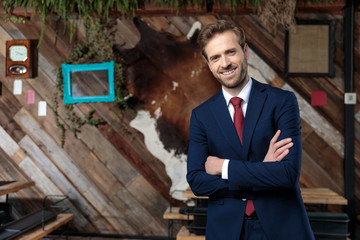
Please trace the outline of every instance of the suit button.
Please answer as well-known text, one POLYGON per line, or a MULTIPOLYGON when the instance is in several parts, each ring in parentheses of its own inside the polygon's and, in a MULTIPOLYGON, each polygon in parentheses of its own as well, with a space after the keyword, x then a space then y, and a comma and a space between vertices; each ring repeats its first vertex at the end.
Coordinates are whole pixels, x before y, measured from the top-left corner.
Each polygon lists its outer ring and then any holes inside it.
POLYGON ((242 198, 244 199, 240 199, 245 202, 246 201, 248 200, 246 198, 242 198))

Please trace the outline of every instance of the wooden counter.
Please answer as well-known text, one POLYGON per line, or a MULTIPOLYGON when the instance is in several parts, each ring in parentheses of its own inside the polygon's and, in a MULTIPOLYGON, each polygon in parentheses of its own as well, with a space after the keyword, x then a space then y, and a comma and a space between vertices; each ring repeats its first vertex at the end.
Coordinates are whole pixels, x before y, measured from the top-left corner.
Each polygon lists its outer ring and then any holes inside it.
MULTIPOLYGON (((347 205, 348 202, 347 199, 333 191, 327 188, 301 188, 301 193, 305 204, 326 204, 343 205, 347 205)), ((183 196, 189 198, 204 198, 206 199, 208 197, 200 196, 195 196, 190 189, 188 189, 184 192, 183 196)))

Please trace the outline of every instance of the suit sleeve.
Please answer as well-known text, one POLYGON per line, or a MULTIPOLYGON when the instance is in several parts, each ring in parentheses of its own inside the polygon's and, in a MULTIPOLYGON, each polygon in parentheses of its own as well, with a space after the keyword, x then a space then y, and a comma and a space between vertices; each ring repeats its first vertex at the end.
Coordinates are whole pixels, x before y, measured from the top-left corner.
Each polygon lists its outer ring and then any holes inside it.
MULTIPOLYGON (((288 91, 278 106, 275 106, 272 112, 274 121, 274 132, 278 129, 282 130, 279 140, 290 137, 294 144, 289 153, 281 162, 262 162, 265 157, 265 154, 261 154, 262 159, 257 159, 254 161, 246 161, 230 159, 228 171, 229 177, 228 182, 230 190, 238 190, 244 187, 250 187, 253 191, 283 189, 288 189, 296 187, 299 180, 301 168, 302 147, 300 119, 298 103, 294 94, 288 91)), ((265 147, 268 149, 268 146, 253 146, 250 147, 250 151, 255 151, 260 148, 265 147)), ((268 140, 272 138, 272 136, 268 136, 268 140)))
POLYGON ((228 189, 228 185, 227 181, 223 179, 219 176, 215 176, 207 174, 205 170, 205 162, 209 154, 206 131, 204 126, 198 119, 194 110, 191 115, 190 126, 189 147, 187 163, 187 180, 194 194, 200 196, 208 196, 216 192, 224 189, 228 189))

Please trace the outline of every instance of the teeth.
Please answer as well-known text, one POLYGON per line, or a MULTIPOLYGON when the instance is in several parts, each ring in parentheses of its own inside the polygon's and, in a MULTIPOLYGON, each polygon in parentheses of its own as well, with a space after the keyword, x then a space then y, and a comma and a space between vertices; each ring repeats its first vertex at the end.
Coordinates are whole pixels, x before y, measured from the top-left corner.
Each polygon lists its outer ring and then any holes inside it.
POLYGON ((236 70, 234 69, 232 70, 227 72, 223 72, 224 75, 227 75, 232 73, 236 70))

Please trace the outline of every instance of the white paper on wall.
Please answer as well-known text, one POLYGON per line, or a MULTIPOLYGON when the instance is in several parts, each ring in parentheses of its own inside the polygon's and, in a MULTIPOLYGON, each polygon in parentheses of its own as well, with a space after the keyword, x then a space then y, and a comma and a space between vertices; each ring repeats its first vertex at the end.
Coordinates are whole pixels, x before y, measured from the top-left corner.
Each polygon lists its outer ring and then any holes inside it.
POLYGON ((39 101, 38 106, 38 116, 46 116, 46 113, 47 105, 46 101, 39 101))
POLYGON ((22 91, 22 80, 16 79, 15 81, 14 79, 13 94, 16 95, 21 95, 22 91))

